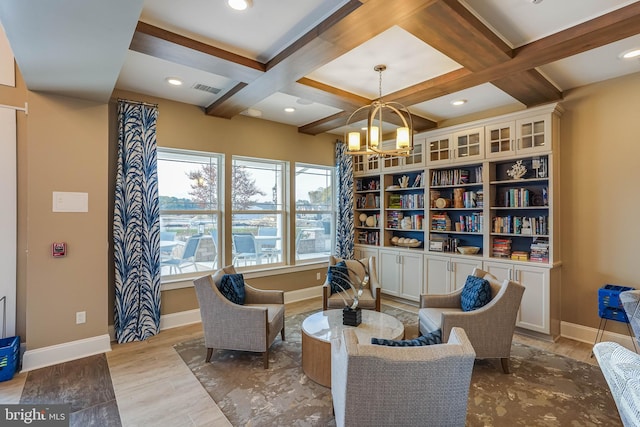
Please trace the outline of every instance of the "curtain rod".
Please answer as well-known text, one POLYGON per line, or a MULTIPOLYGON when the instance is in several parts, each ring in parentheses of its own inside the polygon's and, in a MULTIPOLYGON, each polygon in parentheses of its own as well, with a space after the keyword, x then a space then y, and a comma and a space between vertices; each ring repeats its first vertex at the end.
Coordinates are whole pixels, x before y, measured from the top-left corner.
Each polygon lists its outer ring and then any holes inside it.
POLYGON ((25 107, 23 108, 10 105, 0 104, 0 107, 5 108, 12 109, 17 111, 21 111, 28 115, 28 104, 29 103, 25 102, 25 107))
POLYGON ((158 104, 147 103, 142 101, 136 101, 120 98, 117 99, 118 102, 122 101, 134 104, 136 104, 152 107, 158 108, 158 104))

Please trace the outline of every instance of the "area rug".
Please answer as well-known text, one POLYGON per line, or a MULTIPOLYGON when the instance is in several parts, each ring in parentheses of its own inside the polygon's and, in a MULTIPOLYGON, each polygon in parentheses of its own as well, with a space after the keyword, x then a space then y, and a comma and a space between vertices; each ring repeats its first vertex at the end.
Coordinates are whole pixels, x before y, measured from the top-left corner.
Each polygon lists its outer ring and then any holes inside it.
MULTIPOLYGON (((474 367, 468 405, 467 426, 572 426, 622 426, 611 395, 599 367, 514 342, 512 349, 511 374, 503 374, 498 360, 477 360, 474 367)), ((301 368, 301 339, 300 326, 303 319, 313 312, 286 317, 286 342, 277 338, 271 348, 269 370, 263 369, 262 356, 253 353, 219 350, 214 352, 211 363, 204 362, 206 352, 202 338, 176 344, 175 349, 234 426, 334 426, 330 389, 319 385, 306 377, 301 368)), ((417 314, 384 305, 382 311, 404 322, 408 335, 417 334, 417 314)))

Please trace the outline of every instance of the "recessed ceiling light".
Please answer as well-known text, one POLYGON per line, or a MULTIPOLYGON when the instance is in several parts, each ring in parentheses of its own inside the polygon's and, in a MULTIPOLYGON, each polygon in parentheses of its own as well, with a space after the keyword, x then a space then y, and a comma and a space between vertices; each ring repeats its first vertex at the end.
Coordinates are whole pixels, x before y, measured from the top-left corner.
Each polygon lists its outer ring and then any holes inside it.
POLYGON ((618 56, 622 59, 631 59, 636 58, 640 56, 640 48, 636 48, 625 51, 618 56))
POLYGON ((284 111, 288 113, 290 113, 295 112, 295 108, 291 107, 288 107, 284 108, 284 111))
POLYGON ((242 11, 252 6, 252 0, 228 0, 227 2, 230 7, 236 10, 242 11))
POLYGON ((174 86, 180 86, 183 84, 182 80, 176 77, 170 77, 166 78, 167 83, 174 86))
POLYGON ((461 100, 457 100, 451 101, 451 104, 455 106, 460 106, 466 103, 468 101, 465 99, 459 99, 461 100))
POLYGON ((248 113, 246 114, 252 117, 261 117, 262 115, 262 111, 257 109, 252 108, 248 108, 246 112, 248 113))

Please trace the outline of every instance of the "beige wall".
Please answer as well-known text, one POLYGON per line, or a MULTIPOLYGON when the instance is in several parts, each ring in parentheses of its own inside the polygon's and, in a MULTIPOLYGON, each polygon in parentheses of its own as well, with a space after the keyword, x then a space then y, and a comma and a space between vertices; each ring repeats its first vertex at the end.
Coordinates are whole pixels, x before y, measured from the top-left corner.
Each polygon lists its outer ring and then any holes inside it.
MULTIPOLYGON (((640 157, 640 108, 638 102, 640 91, 640 73, 568 91, 562 104, 566 110, 561 119, 561 200, 563 261, 562 274, 562 321, 598 328, 597 290, 606 283, 640 288, 640 275, 638 271, 638 244, 640 240, 640 223, 637 218, 640 212, 638 161, 640 157)), ((626 328, 616 322, 608 322, 607 329, 627 334, 626 328)))
MULTIPOLYGON (((29 115, 18 114, 18 334, 28 338, 29 350, 106 333, 113 306, 112 297, 106 297, 113 283, 107 247, 110 220, 112 171, 107 171, 112 161, 114 132, 107 131, 114 113, 106 105, 28 92, 18 73, 17 88, 0 87, 0 103, 20 106, 29 101, 29 115), (51 212, 51 191, 81 191, 89 193, 91 211, 87 214, 55 214, 51 212), (49 244, 57 239, 69 242, 69 257, 55 261, 49 254, 49 244), (87 310, 87 325, 75 325, 75 311, 87 310)), ((562 321, 598 328, 597 290, 606 283, 640 287, 635 264, 636 248, 640 233, 634 214, 640 211, 640 199, 636 197, 636 159, 640 154, 640 126, 636 96, 640 91, 640 73, 568 91, 562 104, 566 111, 561 120, 561 194, 563 262, 562 321)), ((160 103, 158 141, 161 146, 176 147, 326 164, 333 163, 333 136, 314 137, 298 134, 295 128, 245 117, 228 120, 206 117, 198 107, 121 92, 115 96, 160 103)), ((185 289, 163 294, 163 303, 167 313, 196 307, 191 289, 185 289)), ((279 283, 288 289, 314 282, 314 271, 283 276, 279 283)), ((277 283, 277 279, 266 278, 251 282, 266 287, 277 283)), ((622 325, 609 321, 609 329, 627 333, 622 325)))

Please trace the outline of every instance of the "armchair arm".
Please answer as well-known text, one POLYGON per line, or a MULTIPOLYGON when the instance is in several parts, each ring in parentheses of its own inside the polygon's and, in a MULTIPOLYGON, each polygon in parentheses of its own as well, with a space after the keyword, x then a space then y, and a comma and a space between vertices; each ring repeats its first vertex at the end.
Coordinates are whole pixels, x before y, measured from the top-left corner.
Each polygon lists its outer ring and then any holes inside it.
POLYGON ((278 290, 264 290, 255 288, 245 283, 245 303, 250 304, 284 304, 284 291, 278 290))
POLYGON ((331 294, 330 288, 330 284, 326 278, 325 281, 322 286, 322 293, 323 307, 323 311, 327 311, 328 307, 327 301, 331 294))
POLYGON ((448 294, 422 294, 420 298, 420 308, 446 308, 455 307, 459 308, 461 305, 461 297, 462 289, 460 289, 448 294))
POLYGON ((381 286, 378 280, 376 267, 375 262, 375 257, 369 257, 369 286, 371 290, 372 295, 376 302, 376 312, 381 310, 380 304, 381 306, 381 286))

